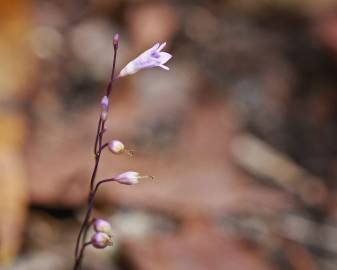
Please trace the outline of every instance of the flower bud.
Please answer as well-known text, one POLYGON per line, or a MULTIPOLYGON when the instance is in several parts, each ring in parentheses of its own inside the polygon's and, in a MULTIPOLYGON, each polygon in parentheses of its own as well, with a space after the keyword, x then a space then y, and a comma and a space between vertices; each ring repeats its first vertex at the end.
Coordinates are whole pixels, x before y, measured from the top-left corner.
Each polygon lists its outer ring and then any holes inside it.
POLYGON ((113 38, 113 44, 115 48, 118 48, 119 40, 119 35, 120 34, 116 33, 113 38))
POLYGON ((108 115, 107 111, 102 111, 100 117, 102 121, 106 121, 108 116, 108 115))
POLYGON ((104 96, 101 101, 102 111, 108 111, 109 104, 109 100, 107 96, 104 96))
POLYGON ((114 154, 120 154, 125 153, 129 155, 129 156, 133 156, 134 155, 134 151, 132 150, 126 149, 124 145, 121 141, 117 140, 112 140, 108 145, 109 150, 114 154))
POLYGON ((102 121, 106 121, 108 116, 109 100, 107 96, 104 96, 101 101, 101 109, 102 109, 100 117, 102 121))
POLYGON ((91 243, 95 248, 102 249, 108 246, 112 246, 113 244, 111 237, 107 234, 102 232, 98 232, 94 234, 91 239, 91 243))
POLYGON ((137 172, 131 171, 127 171, 129 172, 125 172, 115 177, 116 181, 122 184, 131 185, 133 185, 139 183, 139 179, 145 178, 149 178, 154 179, 154 177, 152 176, 142 176, 137 172))
POLYGON ((125 151, 125 147, 123 143, 121 141, 117 140, 112 140, 109 144, 108 146, 110 151, 115 154, 120 154, 124 152, 125 151))
POLYGON ((94 229, 96 232, 100 232, 105 233, 109 235, 110 235, 112 231, 112 227, 111 227, 110 223, 102 219, 96 219, 93 224, 94 229))

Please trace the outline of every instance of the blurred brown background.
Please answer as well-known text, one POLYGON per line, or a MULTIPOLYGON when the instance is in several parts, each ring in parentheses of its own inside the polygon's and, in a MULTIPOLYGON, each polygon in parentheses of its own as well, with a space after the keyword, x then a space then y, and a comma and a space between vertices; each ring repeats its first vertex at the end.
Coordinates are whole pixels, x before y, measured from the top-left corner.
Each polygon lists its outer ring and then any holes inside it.
POLYGON ((242 270, 286 269, 293 270, 337 269, 337 187, 337 0, 232 0, 214 1, 86 0, 63 1, 1 0, 0 9, 0 269, 28 270, 45 269, 53 270, 71 269, 76 235, 82 219, 93 161, 92 148, 100 101, 109 77, 112 61, 112 37, 117 31, 121 38, 117 64, 119 70, 132 58, 158 41, 169 43, 164 50, 173 54, 169 72, 159 69, 147 70, 115 82, 106 139, 118 138, 137 151, 135 157, 104 155, 99 178, 112 176, 129 169, 156 176, 156 181, 145 181, 135 186, 107 185, 99 192, 94 215, 108 219, 115 229, 115 247, 99 251, 89 248, 85 258, 84 269, 155 270, 242 270))

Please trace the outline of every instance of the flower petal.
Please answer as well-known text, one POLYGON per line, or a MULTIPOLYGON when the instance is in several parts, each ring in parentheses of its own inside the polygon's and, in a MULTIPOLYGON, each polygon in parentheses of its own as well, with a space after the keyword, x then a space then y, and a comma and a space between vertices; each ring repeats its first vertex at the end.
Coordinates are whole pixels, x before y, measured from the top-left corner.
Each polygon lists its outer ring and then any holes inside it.
POLYGON ((158 66, 166 70, 170 70, 170 68, 162 64, 163 65, 160 65, 158 66))
POLYGON ((139 55, 125 66, 121 71, 119 75, 119 77, 121 77, 133 74, 139 71, 139 70, 156 67, 160 66, 164 69, 168 70, 169 68, 163 65, 172 58, 172 55, 166 52, 161 52, 162 49, 166 46, 166 42, 162 43, 157 43, 149 49, 145 51, 139 55))
POLYGON ((134 60, 130 62, 120 71, 120 72, 119 76, 121 77, 129 75, 136 73, 139 69, 138 70, 136 63, 135 65, 135 60, 134 60))
POLYGON ((166 46, 166 42, 162 43, 158 48, 157 51, 159 52, 166 46))
POLYGON ((157 43, 153 45, 149 50, 152 50, 150 51, 154 50, 158 50, 159 46, 160 48, 160 43, 157 43))
POLYGON ((164 52, 160 52, 160 59, 159 57, 160 64, 164 64, 172 58, 172 55, 168 53, 164 52))

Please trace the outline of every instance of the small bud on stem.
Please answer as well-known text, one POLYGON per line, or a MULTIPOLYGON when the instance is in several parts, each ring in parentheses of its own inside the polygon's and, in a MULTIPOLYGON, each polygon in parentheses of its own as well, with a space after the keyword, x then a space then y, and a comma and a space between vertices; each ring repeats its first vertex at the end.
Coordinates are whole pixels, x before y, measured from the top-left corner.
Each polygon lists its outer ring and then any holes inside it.
POLYGON ((106 111, 102 111, 100 117, 102 121, 106 121, 108 116, 108 113, 106 111))
POLYGON ((112 231, 112 227, 111 227, 110 223, 102 219, 95 219, 93 223, 94 230, 97 232, 102 232, 110 235, 112 231))
POLYGON ((102 109, 100 117, 102 121, 106 121, 108 116, 109 102, 109 100, 107 96, 104 96, 101 101, 101 109, 102 109))
POLYGON ((101 104, 102 110, 107 111, 108 111, 109 104, 109 100, 107 96, 104 96, 101 101, 101 104))
POLYGON ((91 241, 92 246, 96 247, 94 248, 102 249, 108 246, 112 246, 113 244, 113 242, 110 235, 107 234, 102 232, 97 232, 92 236, 91 241))
POLYGON ((112 140, 108 145, 109 150, 114 154, 118 154, 117 155, 124 153, 128 154, 129 156, 133 156, 134 152, 134 151, 127 149, 126 149, 124 145, 121 141, 117 140, 112 140))
POLYGON ((141 175, 137 172, 132 171, 128 171, 128 172, 123 173, 119 175, 114 178, 115 180, 116 181, 122 184, 128 185, 132 185, 137 184, 139 183, 139 179, 143 179, 148 178, 154 179, 154 177, 152 176, 145 175, 143 176, 141 175))
POLYGON ((120 34, 116 33, 113 38, 113 44, 116 50, 118 48, 119 42, 119 35, 120 34))

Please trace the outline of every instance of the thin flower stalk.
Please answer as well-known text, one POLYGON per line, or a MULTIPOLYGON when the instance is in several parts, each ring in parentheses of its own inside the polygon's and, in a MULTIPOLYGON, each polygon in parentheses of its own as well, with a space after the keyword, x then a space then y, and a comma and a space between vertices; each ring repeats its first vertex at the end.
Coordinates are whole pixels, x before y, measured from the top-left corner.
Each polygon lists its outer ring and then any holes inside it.
POLYGON ((100 186, 105 183, 110 182, 115 182, 126 185, 133 185, 139 183, 139 180, 145 178, 154 178, 151 176, 145 176, 141 175, 137 172, 129 171, 122 173, 112 178, 106 179, 96 182, 96 178, 102 153, 105 148, 109 149, 111 153, 118 155, 124 153, 129 155, 133 155, 133 151, 126 148, 124 144, 118 140, 114 140, 103 143, 104 134, 107 129, 106 122, 108 118, 109 106, 109 99, 111 94, 113 82, 117 79, 124 76, 132 74, 142 69, 154 67, 160 67, 169 70, 164 64, 173 56, 168 53, 162 51, 166 43, 160 44, 158 43, 151 48, 140 55, 123 68, 119 75, 115 77, 115 72, 117 56, 117 52, 119 44, 119 35, 115 34, 113 40, 113 46, 114 48, 112 69, 110 79, 106 89, 106 93, 101 100, 101 111, 98 121, 94 143, 94 165, 90 180, 89 191, 87 202, 86 212, 76 240, 75 251, 75 261, 73 270, 80 270, 84 254, 86 247, 90 245, 93 247, 101 249, 113 244, 111 232, 112 228, 108 222, 101 219, 92 218, 92 214, 95 196, 100 186), (86 239, 89 229, 92 225, 95 232, 88 243, 86 239))
MULTIPOLYGON (((95 194, 94 189, 94 183, 96 178, 98 167, 100 161, 102 150, 102 144, 105 127, 106 119, 101 119, 100 116, 98 123, 95 139, 94 148, 95 159, 95 163, 94 167, 90 181, 90 189, 88 197, 87 208, 86 214, 77 237, 75 249, 75 261, 74 270, 79 270, 83 256, 84 247, 86 246, 85 240, 89 226, 91 214, 93 209, 93 203, 95 194)), ((114 78, 117 57, 118 43, 118 38, 115 34, 114 41, 114 49, 113 64, 109 83, 106 90, 106 95, 108 101, 109 99, 112 89, 112 85, 114 78)), ((106 106, 106 111, 108 111, 108 103, 106 106)))

